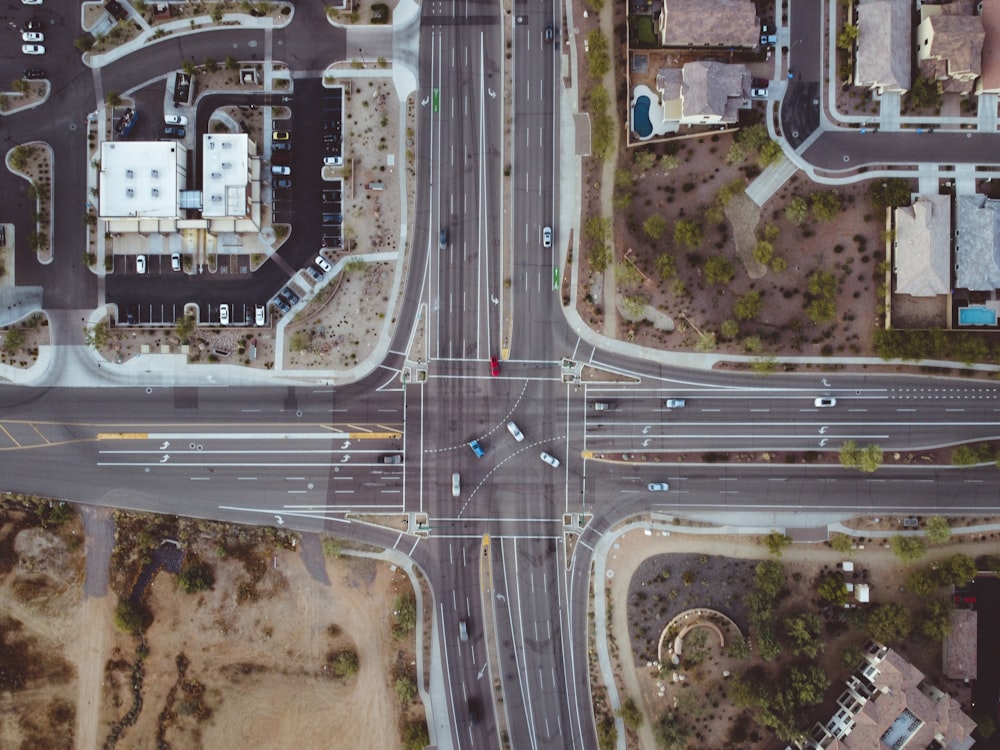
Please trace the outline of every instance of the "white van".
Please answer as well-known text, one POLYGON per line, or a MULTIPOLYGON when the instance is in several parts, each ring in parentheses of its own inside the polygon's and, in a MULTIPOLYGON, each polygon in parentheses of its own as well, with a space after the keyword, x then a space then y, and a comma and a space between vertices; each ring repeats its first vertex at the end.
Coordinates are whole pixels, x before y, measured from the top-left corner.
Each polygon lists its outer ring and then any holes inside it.
POLYGON ((459 497, 461 492, 460 474, 456 471, 452 476, 452 493, 453 497, 459 497))

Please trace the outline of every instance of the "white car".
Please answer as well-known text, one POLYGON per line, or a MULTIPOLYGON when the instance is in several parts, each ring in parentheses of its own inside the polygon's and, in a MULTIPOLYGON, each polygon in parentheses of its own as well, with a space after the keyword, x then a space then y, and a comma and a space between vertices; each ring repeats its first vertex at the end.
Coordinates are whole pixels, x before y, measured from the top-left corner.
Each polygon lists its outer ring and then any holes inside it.
POLYGON ((178 115, 165 115, 164 118, 165 123, 169 125, 186 126, 188 125, 188 118, 182 115, 178 115))
POLYGON ((23 5, 42 5, 43 1, 44 0, 21 0, 23 5))
POLYGON ((318 255, 314 261, 316 265, 320 268, 326 273, 332 272, 333 268, 331 264, 321 255, 318 255))
POLYGON ((666 400, 665 403, 666 408, 670 409, 679 408, 683 408, 686 406, 686 402, 684 399, 672 398, 666 400))
POLYGON ((219 309, 220 325, 225 326, 229 325, 230 321, 230 313, 228 304, 222 304, 219 309))
POLYGON ((42 33, 34 31, 23 31, 22 34, 22 39, 24 42, 35 43, 39 43, 44 41, 44 36, 42 33))
POLYGON ((260 303, 255 306, 255 324, 258 326, 264 326, 266 323, 266 307, 260 303))
POLYGON ((325 156, 323 162, 325 166, 343 166, 343 156, 325 156))
POLYGON ((146 255, 138 255, 136 258, 136 274, 145 274, 147 266, 146 261, 146 255))
POLYGON ((32 55, 41 55, 45 54, 45 50, 44 46, 37 44, 24 44, 21 49, 23 54, 32 55))
POLYGON ((818 408, 825 408, 834 407, 837 402, 835 398, 828 396, 818 397, 814 399, 814 406, 818 408))
POLYGON ((459 497, 461 493, 461 485, 460 474, 456 472, 452 474, 452 497, 459 497))
POLYGON ((647 487, 649 491, 668 491, 669 487, 667 483, 663 482, 657 483, 648 483, 647 487))
POLYGON ((557 468, 560 464, 559 460, 546 452, 542 451, 540 455, 541 460, 553 467, 557 468))
POLYGON ((279 175, 289 176, 291 173, 290 167, 286 166, 278 165, 272 165, 271 170, 272 174, 279 175))
POLYGON ((515 422, 511 421, 507 423, 507 429, 515 439, 517 442, 521 442, 524 440, 524 436, 518 427, 515 422))
POLYGON ((552 247, 552 228, 548 226, 543 228, 542 236, 543 242, 543 247, 547 249, 552 247))

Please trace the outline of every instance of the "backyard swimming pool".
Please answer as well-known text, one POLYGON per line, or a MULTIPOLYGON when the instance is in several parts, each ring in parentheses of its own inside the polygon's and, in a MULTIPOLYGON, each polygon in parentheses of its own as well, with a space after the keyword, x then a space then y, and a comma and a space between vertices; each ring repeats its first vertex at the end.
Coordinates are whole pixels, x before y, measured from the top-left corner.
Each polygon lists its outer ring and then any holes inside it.
POLYGON ((997 325, 997 313, 990 308, 983 306, 965 306, 958 309, 958 319, 960 325, 997 325))
POLYGON ((636 100, 633 106, 633 130, 642 138, 646 138, 652 134, 653 128, 649 115, 650 105, 650 98, 645 95, 640 95, 636 100))

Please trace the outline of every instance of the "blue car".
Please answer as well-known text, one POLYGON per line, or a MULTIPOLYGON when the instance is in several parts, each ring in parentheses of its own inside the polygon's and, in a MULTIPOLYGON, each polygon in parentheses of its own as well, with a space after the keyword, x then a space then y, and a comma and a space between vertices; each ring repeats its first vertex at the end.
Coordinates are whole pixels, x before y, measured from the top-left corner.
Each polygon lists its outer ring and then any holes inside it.
POLYGON ((473 451, 476 457, 480 458, 484 456, 485 452, 477 440, 473 440, 468 444, 473 451))

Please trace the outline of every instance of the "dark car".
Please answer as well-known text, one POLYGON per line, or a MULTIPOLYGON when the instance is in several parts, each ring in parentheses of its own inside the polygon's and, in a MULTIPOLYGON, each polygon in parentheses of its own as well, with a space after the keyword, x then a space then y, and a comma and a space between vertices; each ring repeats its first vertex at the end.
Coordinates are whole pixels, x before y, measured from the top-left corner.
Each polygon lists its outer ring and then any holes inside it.
POLYGON ((443 250, 447 247, 448 237, 446 228, 441 228, 439 236, 439 249, 443 250))
POLYGON ((326 248, 339 248, 343 246, 343 241, 340 236, 324 235, 321 239, 321 247, 326 248))
POLYGON ((343 223, 343 214, 325 213, 322 216, 323 226, 339 225, 343 223))
POLYGON ((552 42, 554 38, 554 29, 551 24, 546 26, 544 33, 544 37, 546 42, 552 42))
POLYGON ((163 131, 163 135, 167 137, 180 139, 186 137, 186 129, 179 126, 166 126, 163 131))
POLYGON ((291 143, 284 141, 276 141, 272 143, 272 152, 291 152, 291 143))
POLYGON ((126 322, 129 324, 135 324, 139 322, 139 304, 132 304, 127 306, 126 313, 126 322))
POLYGON ((291 179, 286 177, 282 177, 274 180, 274 187, 281 189, 290 189, 292 185, 291 179))
POLYGON ((25 31, 38 32, 43 29, 43 23, 37 19, 32 19, 27 21, 24 28, 25 31))
POLYGON ((777 41, 776 30, 775 26, 770 23, 766 22, 761 24, 760 35, 760 46, 764 47, 771 46, 775 46, 777 41))
POLYGON ((24 71, 23 78, 33 80, 48 78, 45 70, 38 68, 31 68, 24 71))
POLYGON ((342 200, 342 192, 338 190, 322 190, 322 201, 325 203, 330 203, 337 202, 342 200))
POLYGON ((281 290, 280 294, 288 300, 291 305, 295 305, 300 301, 300 297, 293 291, 287 286, 281 290))
POLYGON ((318 268, 311 265, 306 267, 307 272, 314 280, 319 281, 324 277, 323 271, 318 268))
POLYGON ((275 306, 281 311, 286 313, 290 311, 290 306, 286 300, 280 296, 276 296, 275 298, 270 301, 275 306))

